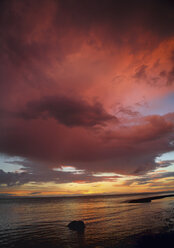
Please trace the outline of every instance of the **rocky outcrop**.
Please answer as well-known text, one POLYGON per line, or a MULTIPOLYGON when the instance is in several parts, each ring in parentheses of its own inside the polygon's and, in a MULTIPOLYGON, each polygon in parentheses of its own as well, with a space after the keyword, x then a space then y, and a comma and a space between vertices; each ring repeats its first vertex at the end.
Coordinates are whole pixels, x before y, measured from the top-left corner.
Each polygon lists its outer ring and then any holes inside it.
POLYGON ((73 221, 68 224, 69 229, 77 231, 84 231, 85 227, 85 225, 83 221, 73 221))

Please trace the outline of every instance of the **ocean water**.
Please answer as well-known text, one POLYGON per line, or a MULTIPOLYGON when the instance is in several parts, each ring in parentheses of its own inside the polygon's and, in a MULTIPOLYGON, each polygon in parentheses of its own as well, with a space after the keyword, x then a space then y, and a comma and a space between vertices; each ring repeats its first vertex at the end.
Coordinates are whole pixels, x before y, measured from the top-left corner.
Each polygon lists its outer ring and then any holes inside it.
POLYGON ((91 248, 114 247, 149 247, 148 242, 155 243, 158 238, 159 244, 173 240, 171 247, 174 247, 174 197, 156 200, 149 203, 136 203, 132 204, 125 202, 131 199, 145 197, 145 195, 123 195, 121 196, 100 196, 52 198, 26 198, 0 199, 0 247, 5 248, 41 248, 64 248, 87 247, 91 248), (67 224, 73 220, 83 220, 86 225, 84 233, 78 233, 68 229, 67 224), (148 241, 148 237, 152 238, 148 241))

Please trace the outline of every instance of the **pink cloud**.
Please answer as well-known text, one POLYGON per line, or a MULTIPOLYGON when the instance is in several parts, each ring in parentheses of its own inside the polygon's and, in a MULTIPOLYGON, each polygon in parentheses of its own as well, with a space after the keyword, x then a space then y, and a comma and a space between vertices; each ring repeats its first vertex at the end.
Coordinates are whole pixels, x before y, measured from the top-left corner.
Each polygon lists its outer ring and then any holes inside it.
MULTIPOLYGON (((144 116, 140 108, 151 108, 148 104, 152 99, 158 99, 162 96, 167 97, 174 89, 173 61, 174 39, 172 20, 172 8, 168 2, 159 4, 157 9, 155 3, 140 3, 140 1, 126 1, 126 9, 122 1, 104 1, 100 4, 96 1, 80 1, 76 2, 62 1, 13 1, 1 2, 1 31, 2 35, 0 43, 1 51, 0 64, 1 83, 0 88, 0 152, 12 156, 20 156, 31 162, 25 167, 30 171, 45 178, 41 171, 50 170, 64 163, 89 172, 116 172, 124 174, 141 174, 153 169, 157 166, 155 158, 161 154, 172 150, 174 120, 173 114, 144 116)), ((81 180, 78 174, 78 178, 69 177, 64 181, 81 180)), ((56 176, 50 172, 49 181, 56 176)))

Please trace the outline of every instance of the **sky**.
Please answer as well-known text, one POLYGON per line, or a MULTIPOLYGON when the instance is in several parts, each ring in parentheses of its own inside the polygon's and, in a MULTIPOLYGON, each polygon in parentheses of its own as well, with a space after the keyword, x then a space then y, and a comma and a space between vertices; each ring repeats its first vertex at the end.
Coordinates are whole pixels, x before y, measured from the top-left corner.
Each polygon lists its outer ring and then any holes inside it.
POLYGON ((174 191, 174 28, 174 2, 167 0, 131 0, 119 1, 109 0, 36 0, 0 0, 0 141, 0 196, 49 196, 95 194, 110 194, 167 191, 174 191))

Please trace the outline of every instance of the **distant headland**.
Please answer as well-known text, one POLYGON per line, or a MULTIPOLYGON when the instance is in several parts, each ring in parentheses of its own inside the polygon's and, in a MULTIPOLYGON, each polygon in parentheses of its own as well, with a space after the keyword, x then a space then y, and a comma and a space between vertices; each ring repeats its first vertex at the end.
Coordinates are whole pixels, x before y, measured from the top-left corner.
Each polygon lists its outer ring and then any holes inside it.
POLYGON ((174 197, 174 194, 169 194, 171 195, 167 194, 169 195, 165 195, 150 197, 136 199, 130 200, 129 199, 128 203, 147 203, 152 201, 153 200, 162 199, 163 198, 170 197, 174 197))

